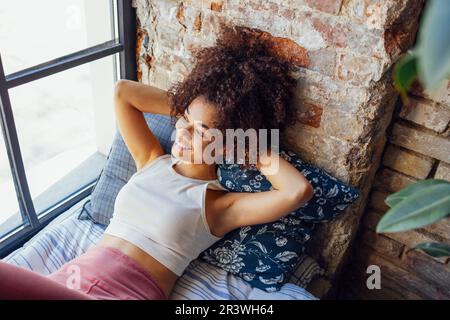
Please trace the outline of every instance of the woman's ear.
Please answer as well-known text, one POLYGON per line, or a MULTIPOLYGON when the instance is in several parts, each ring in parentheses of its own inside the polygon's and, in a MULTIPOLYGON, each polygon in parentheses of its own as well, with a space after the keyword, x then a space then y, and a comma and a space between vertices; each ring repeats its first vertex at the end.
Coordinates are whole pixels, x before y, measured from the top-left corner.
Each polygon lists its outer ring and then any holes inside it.
POLYGON ((217 155, 216 159, 219 158, 220 158, 223 163, 226 163, 225 158, 226 152, 226 148, 224 145, 222 148, 218 148, 217 151, 218 155, 217 155))
POLYGON ((220 149, 219 147, 219 151, 218 151, 220 155, 222 155, 226 154, 226 146, 224 146, 220 149))
POLYGON ((213 148, 212 147, 213 152, 213 156, 215 159, 216 163, 225 163, 226 153, 227 152, 226 145, 222 140, 222 136, 221 132, 215 131, 215 134, 213 134, 213 137, 211 142, 210 143, 213 148))

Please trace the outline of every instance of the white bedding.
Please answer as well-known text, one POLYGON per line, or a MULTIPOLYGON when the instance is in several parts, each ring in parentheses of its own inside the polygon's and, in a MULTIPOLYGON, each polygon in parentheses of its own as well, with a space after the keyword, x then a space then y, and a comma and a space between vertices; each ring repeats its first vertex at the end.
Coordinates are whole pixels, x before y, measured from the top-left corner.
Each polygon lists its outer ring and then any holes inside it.
MULTIPOLYGON (((18 266, 33 270, 42 274, 48 274, 56 270, 66 262, 83 253, 100 239, 103 233, 104 227, 87 220, 78 220, 77 217, 84 202, 90 198, 88 197, 75 205, 57 218, 24 245, 3 259, 18 266)), ((252 288, 243 280, 219 268, 198 259, 192 262, 178 281, 170 298, 174 300, 236 300, 255 299, 314 300, 318 299, 301 287, 293 283, 288 283, 283 286, 280 291, 269 293, 256 288, 252 288)))

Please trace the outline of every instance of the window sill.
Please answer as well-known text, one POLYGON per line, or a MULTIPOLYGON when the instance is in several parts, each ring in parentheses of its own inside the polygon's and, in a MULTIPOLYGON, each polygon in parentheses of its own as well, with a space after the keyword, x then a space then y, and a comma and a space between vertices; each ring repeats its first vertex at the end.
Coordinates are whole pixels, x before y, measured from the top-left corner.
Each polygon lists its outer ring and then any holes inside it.
MULTIPOLYGON (((40 220, 53 211, 51 209, 64 203, 66 199, 71 197, 75 192, 96 181, 99 176, 106 161, 106 156, 100 152, 97 151, 90 156, 61 179, 55 183, 41 194, 32 200, 36 211, 40 220)), ((20 212, 17 212, 0 225, 0 239, 23 225, 22 218, 20 212)))

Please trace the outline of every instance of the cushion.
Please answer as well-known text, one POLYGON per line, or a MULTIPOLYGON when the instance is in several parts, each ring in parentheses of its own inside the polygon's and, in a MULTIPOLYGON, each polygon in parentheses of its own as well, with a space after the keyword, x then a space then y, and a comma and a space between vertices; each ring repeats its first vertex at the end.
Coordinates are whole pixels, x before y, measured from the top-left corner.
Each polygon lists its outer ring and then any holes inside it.
MULTIPOLYGON (((329 221, 335 217, 360 196, 358 190, 341 182, 324 171, 303 161, 293 151, 281 151, 280 155, 300 171, 312 185, 314 189, 314 195, 306 204, 274 223, 247 226, 230 232, 200 255, 203 259, 236 275, 241 277, 255 287, 268 291, 277 291, 287 280, 297 265, 299 258, 304 251, 305 244, 311 237, 315 223, 329 221)), ((258 192, 267 191, 272 188, 270 183, 256 168, 242 169, 236 164, 220 165, 219 180, 222 185, 230 191, 237 192, 258 192)))
MULTIPOLYGON (((314 194, 311 200, 293 212, 293 216, 300 219, 311 222, 323 222, 332 220, 350 204, 354 202, 359 196, 359 190, 340 181, 322 169, 314 166, 300 159, 298 155, 291 151, 287 150, 280 150, 280 156, 290 163, 302 173, 314 188, 314 194)), ((219 175, 219 180, 224 187, 231 191, 240 192, 257 192, 266 191, 271 189, 271 184, 256 168, 243 170, 237 164, 224 164, 220 166, 219 175)))

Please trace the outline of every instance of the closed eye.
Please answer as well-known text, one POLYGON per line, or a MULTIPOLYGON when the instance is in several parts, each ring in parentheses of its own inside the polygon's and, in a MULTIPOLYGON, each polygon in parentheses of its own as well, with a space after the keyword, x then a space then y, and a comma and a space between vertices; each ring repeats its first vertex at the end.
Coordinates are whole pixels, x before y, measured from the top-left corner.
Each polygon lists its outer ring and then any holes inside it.
POLYGON ((196 129, 196 132, 200 135, 204 135, 205 134, 205 130, 200 129, 196 129))

